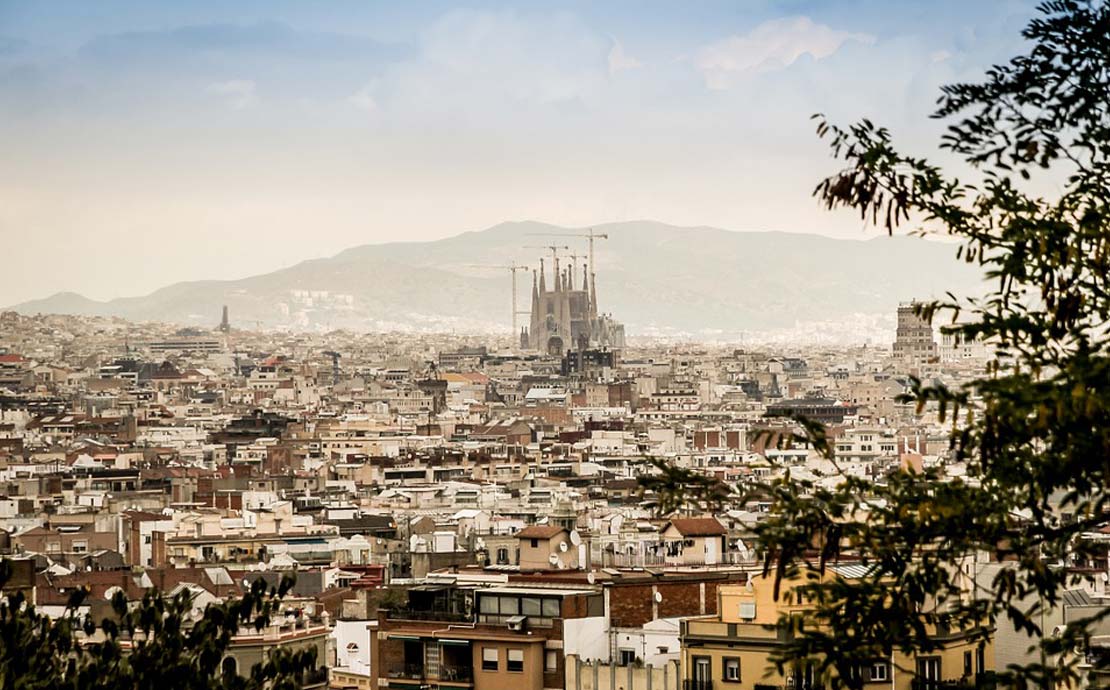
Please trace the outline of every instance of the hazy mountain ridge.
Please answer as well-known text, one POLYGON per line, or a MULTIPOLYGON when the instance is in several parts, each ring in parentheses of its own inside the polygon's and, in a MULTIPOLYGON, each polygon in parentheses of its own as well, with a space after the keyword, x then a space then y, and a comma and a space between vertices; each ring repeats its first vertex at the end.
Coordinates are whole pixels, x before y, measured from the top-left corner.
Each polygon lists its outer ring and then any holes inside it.
MULTIPOLYGON (((733 333, 789 327, 798 322, 827 320, 858 313, 891 313, 899 301, 940 295, 949 289, 958 293, 976 291, 977 272, 955 259, 955 246, 913 238, 876 236, 856 240, 773 232, 736 232, 707 227, 681 228, 645 220, 593 226, 610 238, 596 241, 599 306, 626 323, 631 334, 668 331, 733 333)), ((536 222, 517 222, 429 242, 404 242, 354 247, 329 258, 312 259, 275 271, 238 280, 176 283, 144 296, 97 302, 69 292, 13 306, 22 313, 64 313, 119 316, 135 320, 163 320, 195 325, 216 325, 222 305, 228 304, 234 326, 344 327, 365 330, 480 330, 509 328, 509 271, 482 267, 518 263, 538 266, 538 259, 551 253, 523 245, 568 245, 582 257, 587 253, 585 241, 534 233, 567 233, 580 231, 536 222)), ((527 310, 532 276, 519 276, 519 307, 527 310)))

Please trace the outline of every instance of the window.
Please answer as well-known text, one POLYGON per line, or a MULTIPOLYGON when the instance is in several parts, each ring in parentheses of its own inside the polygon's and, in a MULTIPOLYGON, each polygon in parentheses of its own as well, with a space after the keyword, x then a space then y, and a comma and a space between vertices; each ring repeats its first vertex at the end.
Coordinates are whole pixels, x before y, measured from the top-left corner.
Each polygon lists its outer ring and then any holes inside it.
POLYGON ((711 659, 708 657, 693 657, 694 665, 694 679, 696 685, 705 688, 711 681, 711 659))
POLYGON ((741 602, 739 606, 739 617, 744 620, 751 620, 755 618, 756 614, 756 606, 755 602, 741 602))
POLYGON ((927 657, 925 658, 918 658, 917 663, 917 680, 938 681, 941 679, 941 661, 939 657, 927 657))
POLYGON ((521 601, 521 614, 523 615, 536 617, 541 615, 541 603, 539 598, 529 597, 524 597, 521 601))
POLYGON ((522 649, 509 649, 507 659, 507 670, 510 672, 523 672, 524 668, 524 653, 522 649))
POLYGON ((484 614, 496 614, 499 612, 498 605, 498 598, 491 596, 479 597, 479 611, 484 614))
POLYGON ((509 551, 507 547, 499 547, 497 550, 497 563, 503 565, 509 564, 509 551))
POLYGON ((545 672, 550 673, 555 673, 558 669, 558 652, 554 650, 546 650, 545 655, 545 672))
POLYGON ((83 541, 74 541, 72 544, 72 553, 83 553, 87 552, 88 546, 87 541, 81 540, 83 541))
POLYGON ((965 651, 963 656, 963 660, 964 668, 963 674, 965 677, 969 677, 973 674, 972 661, 972 655, 971 651, 965 651))
POLYGON ((888 665, 884 662, 882 663, 875 663, 871 665, 869 678, 871 682, 887 681, 889 676, 888 671, 888 665))
POLYGON ((729 658, 727 657, 723 659, 723 680, 730 682, 740 682, 741 678, 740 673, 740 658, 729 658))
POLYGON ((560 616, 560 600, 553 598, 546 598, 542 600, 542 616, 544 617, 555 618, 560 616))
POLYGON ((499 667, 499 651, 497 648, 489 647, 484 647, 482 651, 482 671, 497 671, 499 667))
POLYGON ((531 539, 530 542, 530 546, 533 548, 538 548, 538 539, 531 539))
POLYGON ((635 661, 636 656, 634 650, 622 649, 618 651, 620 656, 619 663, 620 666, 627 666, 632 665, 635 661))
POLYGON ((977 673, 983 673, 986 671, 985 666, 985 656, 984 649, 981 645, 977 650, 976 654, 977 658, 977 673))

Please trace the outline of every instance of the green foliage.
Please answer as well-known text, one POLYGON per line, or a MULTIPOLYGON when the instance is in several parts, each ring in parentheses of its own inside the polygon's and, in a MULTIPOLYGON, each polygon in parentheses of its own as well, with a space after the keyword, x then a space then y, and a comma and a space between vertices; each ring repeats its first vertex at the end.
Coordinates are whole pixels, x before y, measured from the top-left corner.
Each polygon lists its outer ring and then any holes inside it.
POLYGON ((656 472, 641 476, 639 482, 641 495, 647 492, 653 492, 657 503, 657 513, 664 515, 676 513, 700 513, 720 510, 732 497, 732 491, 728 485, 715 478, 709 477, 698 471, 673 465, 662 459, 651 457, 648 462, 656 472))
MULTIPOLYGON (((0 688, 14 690, 80 689, 251 690, 266 688, 289 690, 300 687, 303 675, 316 667, 315 649, 293 650, 275 649, 264 663, 253 666, 246 677, 223 673, 222 664, 232 638, 242 627, 260 629, 267 625, 280 600, 293 584, 289 578, 267 592, 265 582, 259 579, 241 599, 208 606, 196 621, 192 616, 192 598, 186 590, 169 599, 154 591, 147 592, 139 603, 130 606, 121 592, 111 601, 112 615, 98 621, 76 614, 88 593, 79 590, 71 596, 65 615, 53 620, 32 607, 19 592, 10 594, 0 602, 0 688)), ((10 562, 0 560, 0 586, 11 576, 10 562)))
POLYGON ((858 667, 896 651, 921 653, 936 648, 936 628, 962 629, 985 639, 993 626, 1007 625, 1045 639, 1035 662, 1002 670, 998 680, 1023 687, 1073 681, 1077 670, 1062 653, 1081 643, 1103 613, 1070 622, 1060 636, 1040 629, 1040 613, 1060 602, 1063 590, 1080 582, 1073 565, 1093 555, 1082 533, 1107 525, 1110 472, 1110 194, 1110 9, 1106 2, 1061 0, 1044 3, 1023 34, 1032 44, 1028 53, 989 70, 983 83, 945 86, 935 117, 952 119, 940 147, 964 159, 975 182, 962 182, 926 160, 897 153, 888 131, 865 120, 844 130, 817 116, 818 132, 847 167, 820 183, 814 192, 829 209, 849 208, 891 232, 908 225, 922 232, 942 232, 962 240, 957 256, 982 268, 988 285, 985 297, 948 297, 919 309, 924 318, 950 317, 941 330, 963 340, 979 339, 996 349, 996 358, 980 378, 958 390, 916 383, 907 400, 937 409, 952 424, 951 450, 970 469, 967 479, 949 479, 934 473, 900 473, 878 484, 848 476, 832 491, 783 480, 774 486, 774 511, 759 535, 778 577, 809 576, 804 595, 818 604, 809 621, 785 621, 796 633, 779 662, 811 660, 833 686, 859 687, 858 667), (958 574, 965 557, 982 552, 1013 563, 984 588, 968 587, 958 574), (876 566, 863 578, 829 580, 816 577, 828 561, 846 557, 876 566), (1058 188, 1050 200, 1029 190, 1058 188))
POLYGON ((389 610, 400 610, 408 607, 408 596, 406 590, 402 587, 387 587, 378 591, 377 596, 377 607, 389 610))
MULTIPOLYGON (((1065 589, 1080 584, 1083 574, 1073 567, 1097 555, 1082 535, 1110 524, 1110 217, 1110 8, 1105 0, 1045 2, 1023 33, 1030 51, 988 71, 983 82, 944 87, 935 116, 951 122, 939 146, 965 163, 968 183, 924 159, 898 153, 889 132, 867 120, 843 129, 816 115, 818 136, 826 138, 845 168, 820 183, 814 193, 828 209, 848 208, 888 231, 939 232, 960 240, 958 257, 983 269, 986 295, 944 298, 918 309, 925 319, 945 318, 942 331, 964 341, 981 340, 997 353, 980 378, 956 390, 916 382, 904 400, 935 411, 951 426, 951 457, 968 465, 967 478, 951 478, 937 472, 899 472, 878 482, 843 474, 835 489, 785 478, 761 489, 772 497, 772 512, 758 529, 768 571, 775 574, 776 592, 784 581, 798 582, 813 611, 783 620, 785 643, 778 664, 812 663, 828 686, 862 688, 860 669, 897 651, 912 655, 936 650, 939 630, 960 630, 982 642, 997 625, 1030 633, 1033 662, 1000 670, 996 681, 1018 687, 1048 687, 1077 680, 1075 649, 1108 612, 1071 620, 1060 635, 1040 628, 1041 614, 1059 603, 1065 589), (972 553, 1008 562, 986 586, 972 586, 963 567, 972 553), (823 578, 827 565, 840 559, 869 565, 862 577, 823 578), (1051 199, 1035 194, 1037 189, 1055 189, 1051 199)), ((825 457, 834 458, 820 426, 800 419, 800 435, 825 457)), ((666 508, 682 505, 681 495, 667 499, 666 508)), ((667 485, 679 492, 685 480, 667 485)))

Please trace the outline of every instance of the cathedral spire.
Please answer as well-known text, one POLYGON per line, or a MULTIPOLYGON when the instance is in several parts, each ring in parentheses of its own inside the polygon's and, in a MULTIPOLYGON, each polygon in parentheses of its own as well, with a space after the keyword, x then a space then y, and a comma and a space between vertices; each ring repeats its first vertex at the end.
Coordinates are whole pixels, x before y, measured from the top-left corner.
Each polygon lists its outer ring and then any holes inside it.
POLYGON ((561 291, 561 278, 559 264, 557 256, 553 256, 554 267, 554 271, 553 273, 555 285, 555 291, 561 291))
POLYGON ((544 263, 544 259, 540 258, 539 281, 539 290, 540 294, 544 294, 546 291, 545 270, 544 263))

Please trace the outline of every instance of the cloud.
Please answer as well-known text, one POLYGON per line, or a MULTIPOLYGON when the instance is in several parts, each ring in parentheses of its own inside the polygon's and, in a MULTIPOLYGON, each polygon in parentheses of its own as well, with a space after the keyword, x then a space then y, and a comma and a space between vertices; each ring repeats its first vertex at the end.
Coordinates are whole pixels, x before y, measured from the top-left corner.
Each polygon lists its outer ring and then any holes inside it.
POLYGON ((210 84, 207 88, 207 92, 224 97, 228 106, 235 110, 241 110, 252 104, 255 99, 256 83, 249 80, 230 80, 210 84))
POLYGON ((375 112, 378 108, 378 104, 373 94, 374 84, 372 83, 360 89, 349 97, 348 100, 354 107, 367 112, 375 112))
POLYGON ((851 41, 867 44, 874 43, 875 37, 868 34, 841 31, 814 22, 807 17, 801 16, 766 21, 744 35, 735 35, 706 47, 697 55, 696 66, 702 73, 708 87, 717 90, 728 89, 735 78, 744 74, 771 71, 788 67, 802 56, 807 54, 818 60, 831 56, 845 43, 851 41))
MULTIPOLYGON (((533 14, 508 10, 453 10, 438 18, 419 34, 413 57, 393 64, 368 80, 347 101, 364 109, 369 105, 384 121, 392 118, 399 122, 448 122, 454 127, 472 123, 487 128, 491 122, 508 120, 533 126, 545 114, 571 112, 604 93, 609 75, 612 41, 583 23, 575 14, 563 12, 533 14)), ((620 57, 621 69, 631 67, 629 57, 620 57)))
POLYGON ((622 71, 637 68, 643 66, 640 62, 627 54, 624 50, 623 45, 616 38, 612 38, 612 46, 608 54, 608 69, 611 77, 622 71))

